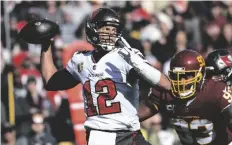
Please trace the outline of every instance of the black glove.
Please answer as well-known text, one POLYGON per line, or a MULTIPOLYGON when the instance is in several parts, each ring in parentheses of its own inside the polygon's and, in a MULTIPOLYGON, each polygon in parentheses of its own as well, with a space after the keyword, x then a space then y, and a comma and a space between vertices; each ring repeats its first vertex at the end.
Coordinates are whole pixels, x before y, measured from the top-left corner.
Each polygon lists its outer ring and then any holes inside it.
POLYGON ((41 42, 42 44, 41 43, 42 51, 46 52, 51 44, 52 44, 52 41, 50 40, 44 40, 41 42))

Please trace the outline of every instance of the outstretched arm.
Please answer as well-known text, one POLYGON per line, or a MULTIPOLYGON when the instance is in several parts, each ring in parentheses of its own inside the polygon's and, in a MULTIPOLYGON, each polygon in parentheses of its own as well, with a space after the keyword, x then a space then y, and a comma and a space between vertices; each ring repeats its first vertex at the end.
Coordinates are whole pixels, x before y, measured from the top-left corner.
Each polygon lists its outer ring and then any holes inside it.
POLYGON ((44 42, 42 45, 41 55, 40 59, 41 67, 41 72, 44 79, 46 83, 47 84, 49 80, 52 76, 52 75, 58 71, 54 64, 52 55, 51 46, 51 41, 47 40, 49 41, 44 42))
POLYGON ((42 44, 41 56, 40 60, 41 62, 40 70, 41 69, 42 76, 45 82, 45 88, 48 90, 62 90, 71 88, 75 86, 79 82, 66 70, 65 69, 58 71, 54 64, 52 55, 51 46, 51 39, 53 39, 59 32, 59 26, 55 23, 51 21, 46 19, 41 19, 43 20, 33 20, 23 27, 19 33, 19 36, 24 40, 29 43, 36 44, 42 44))
POLYGON ((119 40, 119 44, 120 44, 125 48, 123 48, 118 52, 120 56, 128 62, 141 77, 142 77, 153 86, 158 85, 162 86, 163 87, 168 90, 172 89, 171 88, 171 84, 168 78, 158 70, 150 65, 139 50, 134 49, 130 48, 129 44, 127 43, 125 39, 121 38, 121 40, 119 40))
POLYGON ((55 67, 52 56, 51 45, 50 46, 51 42, 49 40, 42 45, 43 48, 41 52, 41 72, 43 77, 45 81, 45 89, 49 91, 64 90, 72 88, 78 84, 79 82, 66 68, 59 70, 55 67))

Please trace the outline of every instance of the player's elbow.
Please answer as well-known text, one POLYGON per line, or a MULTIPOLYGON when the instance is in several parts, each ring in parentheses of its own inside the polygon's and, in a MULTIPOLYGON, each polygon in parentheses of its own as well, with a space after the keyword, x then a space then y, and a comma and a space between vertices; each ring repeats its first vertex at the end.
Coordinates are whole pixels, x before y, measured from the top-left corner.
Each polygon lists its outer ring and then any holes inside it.
POLYGON ((78 84, 81 83, 72 76, 73 75, 69 73, 66 69, 61 69, 63 70, 60 70, 54 73, 46 82, 45 88, 47 91, 51 91, 64 90, 70 89, 74 87, 78 84))
POLYGON ((49 70, 45 71, 47 70, 42 70, 42 72, 41 72, 44 79, 46 83, 47 84, 52 77, 57 71, 58 70, 49 70))

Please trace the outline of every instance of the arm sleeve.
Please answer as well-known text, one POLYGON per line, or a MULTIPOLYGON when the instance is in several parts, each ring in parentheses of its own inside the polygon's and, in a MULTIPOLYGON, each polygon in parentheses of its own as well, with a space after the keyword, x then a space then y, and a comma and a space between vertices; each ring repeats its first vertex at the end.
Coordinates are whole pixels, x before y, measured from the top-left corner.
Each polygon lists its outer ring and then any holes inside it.
POLYGON ((133 49, 134 53, 131 54, 131 64, 134 69, 137 73, 139 75, 145 80, 153 86, 154 86, 160 82, 161 74, 161 72, 155 68, 150 65, 143 55, 139 50, 133 49))
POLYGON ((160 82, 161 74, 161 72, 149 64, 149 63, 145 58, 142 53, 139 50, 135 50, 135 54, 137 54, 131 57, 135 57, 131 59, 136 61, 131 62, 133 63, 132 64, 135 70, 142 78, 148 82, 153 86, 154 86, 160 82))
POLYGON ((58 71, 54 74, 52 76, 49 80, 45 87, 45 89, 50 91, 65 90, 72 88, 77 85, 77 84, 81 82, 80 81, 74 78, 74 76, 68 71, 64 67, 64 69, 58 71))
POLYGON ((77 84, 81 82, 80 78, 79 77, 77 71, 76 73, 78 61, 77 58, 77 53, 74 53, 74 54, 67 64, 66 68, 60 70, 53 74, 52 76, 47 83, 45 87, 47 91, 48 90, 51 91, 64 90, 72 88, 77 85, 77 84))

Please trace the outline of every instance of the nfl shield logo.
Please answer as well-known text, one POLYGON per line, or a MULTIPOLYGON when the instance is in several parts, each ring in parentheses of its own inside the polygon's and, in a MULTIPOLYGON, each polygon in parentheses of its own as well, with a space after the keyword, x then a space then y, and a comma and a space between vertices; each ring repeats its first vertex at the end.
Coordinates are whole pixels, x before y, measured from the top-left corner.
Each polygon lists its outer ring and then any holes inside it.
POLYGON ((79 63, 77 67, 78 67, 78 72, 80 73, 83 69, 83 62, 79 63))

